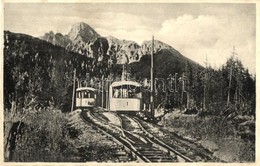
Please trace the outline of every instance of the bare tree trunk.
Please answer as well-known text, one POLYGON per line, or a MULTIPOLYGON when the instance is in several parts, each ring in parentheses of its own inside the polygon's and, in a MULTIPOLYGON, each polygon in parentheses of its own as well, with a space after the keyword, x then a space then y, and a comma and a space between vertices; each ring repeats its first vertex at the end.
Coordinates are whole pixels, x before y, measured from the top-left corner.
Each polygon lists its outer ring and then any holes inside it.
POLYGON ((231 67, 230 72, 229 84, 228 91, 227 103, 227 107, 228 106, 230 102, 230 91, 231 87, 232 75, 232 69, 231 67))
POLYGON ((204 84, 203 87, 204 85, 203 90, 203 109, 205 112, 206 108, 206 90, 207 90, 206 86, 207 82, 207 73, 205 73, 203 84, 204 84))

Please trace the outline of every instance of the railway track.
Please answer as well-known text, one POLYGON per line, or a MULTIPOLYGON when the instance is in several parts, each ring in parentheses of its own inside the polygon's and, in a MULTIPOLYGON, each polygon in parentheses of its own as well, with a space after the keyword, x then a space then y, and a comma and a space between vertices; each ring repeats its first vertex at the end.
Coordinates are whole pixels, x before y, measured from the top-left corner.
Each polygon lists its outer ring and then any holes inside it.
POLYGON ((154 142, 150 139, 147 136, 137 123, 131 119, 126 116, 122 114, 118 116, 121 118, 122 123, 122 127, 125 131, 125 134, 128 139, 131 140, 132 145, 139 151, 141 155, 148 159, 151 162, 178 162, 178 159, 176 155, 171 153, 166 148, 162 147, 154 142))
POLYGON ((122 125, 118 126, 112 123, 105 117, 101 114, 88 111, 83 118, 89 121, 93 124, 98 128, 107 134, 111 137, 117 142, 118 142, 124 146, 124 148, 131 152, 131 156, 132 158, 142 162, 192 162, 193 160, 179 153, 170 147, 161 145, 160 142, 156 141, 153 137, 148 135, 142 126, 135 120, 127 116, 120 114, 116 115, 120 120, 122 125))
POLYGON ((140 125, 147 134, 147 135, 151 136, 158 142, 163 146, 167 146, 175 151, 183 155, 196 162, 206 162, 204 161, 210 162, 214 162, 218 161, 223 162, 213 156, 213 153, 199 145, 198 145, 191 141, 186 139, 182 138, 174 133, 167 131, 162 130, 157 127, 156 126, 139 119, 139 118, 134 117, 130 117, 134 120, 140 125), (160 132, 160 137, 158 133, 157 134, 154 129, 155 129, 160 132))
POLYGON ((136 160, 134 161, 143 162, 149 162, 144 158, 138 152, 131 144, 126 138, 122 129, 118 126, 114 125, 107 120, 108 119, 101 117, 99 113, 95 113, 88 111, 82 111, 81 116, 83 119, 94 126, 95 126, 95 129, 100 131, 105 135, 109 137, 119 145, 126 151, 131 155, 127 156, 129 157, 129 161, 136 160))

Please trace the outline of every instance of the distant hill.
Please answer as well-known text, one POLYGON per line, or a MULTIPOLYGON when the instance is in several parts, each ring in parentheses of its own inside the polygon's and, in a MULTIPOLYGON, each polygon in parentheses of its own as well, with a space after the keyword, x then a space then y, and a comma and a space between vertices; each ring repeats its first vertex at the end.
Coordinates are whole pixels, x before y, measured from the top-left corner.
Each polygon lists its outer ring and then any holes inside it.
MULTIPOLYGON (((187 59, 178 57, 170 51, 166 49, 162 49, 162 51, 161 52, 154 55, 154 65, 155 77, 161 78, 165 78, 169 76, 170 74, 173 75, 176 73, 181 74, 186 71, 186 66, 189 65, 192 69, 194 72, 203 67, 187 59)), ((148 55, 144 55, 139 62, 135 62, 128 65, 131 69, 131 73, 135 75, 136 77, 141 78, 150 78, 150 65, 151 57, 148 55)))
MULTIPOLYGON (((188 70, 187 67, 191 68, 195 73, 198 69, 202 69, 203 67, 197 63, 191 60, 184 56, 179 52, 170 46, 160 41, 155 40, 154 43, 154 65, 155 77, 161 78, 165 78, 169 76, 170 74, 173 75, 177 73, 180 75, 186 71, 188 70)), ((150 76, 150 67, 151 57, 150 55, 151 41, 144 41, 141 47, 145 55, 143 55, 140 59, 140 61, 129 64, 130 69, 132 74, 139 78, 149 78, 150 76)))

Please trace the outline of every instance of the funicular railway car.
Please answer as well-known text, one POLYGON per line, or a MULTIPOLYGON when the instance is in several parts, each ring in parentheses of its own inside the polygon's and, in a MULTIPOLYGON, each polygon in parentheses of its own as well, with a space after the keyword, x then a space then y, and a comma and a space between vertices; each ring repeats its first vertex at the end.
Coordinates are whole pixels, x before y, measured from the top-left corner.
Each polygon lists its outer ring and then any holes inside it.
POLYGON ((76 107, 82 109, 93 109, 96 105, 96 89, 89 87, 80 87, 76 89, 76 107))
POLYGON ((138 83, 133 81, 117 81, 119 82, 115 82, 110 85, 109 94, 109 109, 110 111, 127 112, 133 112, 140 111, 141 109, 141 100, 142 96, 141 89, 141 84, 138 83))

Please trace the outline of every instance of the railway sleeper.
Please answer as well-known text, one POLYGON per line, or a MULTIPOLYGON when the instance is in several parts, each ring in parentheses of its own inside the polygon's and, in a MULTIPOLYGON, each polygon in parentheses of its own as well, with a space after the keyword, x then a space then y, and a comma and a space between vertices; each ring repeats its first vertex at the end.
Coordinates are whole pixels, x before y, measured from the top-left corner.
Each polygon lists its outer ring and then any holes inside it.
POLYGON ((179 161, 183 160, 185 162, 193 162, 193 160, 192 159, 188 157, 183 155, 184 154, 188 153, 187 152, 183 152, 183 153, 176 150, 171 147, 160 140, 152 135, 152 134, 145 129, 143 127, 138 121, 138 120, 135 119, 137 118, 133 118, 133 119, 140 127, 144 132, 146 134, 149 136, 150 140, 154 140, 151 142, 155 143, 156 141, 156 144, 163 148, 168 149, 166 150, 170 152, 170 154, 174 154, 182 158, 183 159, 179 159, 179 161))
POLYGON ((156 159, 163 159, 172 160, 176 160, 173 158, 168 156, 162 155, 158 156, 160 155, 151 155, 149 156, 145 155, 147 158, 151 160, 156 159))
MULTIPOLYGON (((149 162, 149 161, 146 157, 142 156, 138 150, 129 142, 125 138, 121 137, 120 136, 121 141, 129 146, 128 148, 131 149, 132 153, 132 154, 135 158, 140 160, 140 159, 145 162, 149 162)), ((125 147, 127 147, 126 145, 125 147)))
MULTIPOLYGON (((97 130, 99 130, 107 137, 113 138, 111 139, 121 147, 123 147, 124 150, 127 151, 128 154, 132 154, 131 155, 134 160, 136 160, 140 162, 148 162, 150 161, 146 158, 140 155, 134 147, 126 140, 122 137, 120 136, 117 138, 113 136, 107 131, 101 127, 97 126, 95 126, 96 131, 97 130), (124 145, 127 144, 128 146, 124 145), (125 144, 123 143, 124 141, 125 143, 125 144), (120 139, 121 141, 118 140, 120 139)), ((89 112, 88 111, 87 117, 91 117, 92 118, 89 112)), ((93 122, 93 121, 90 122, 94 123, 96 125, 98 124, 93 122)), ((97 120, 96 122, 98 122, 97 120)), ((103 128, 105 128, 104 126, 103 128)))
POLYGON ((158 157, 160 158, 156 157, 151 157, 148 159, 152 162, 168 162, 177 161, 175 159, 169 158, 162 158, 158 157))
POLYGON ((142 154, 149 155, 165 155, 163 156, 167 155, 161 151, 155 150, 145 150, 141 151, 142 154))
POLYGON ((177 161, 177 160, 173 158, 169 158, 164 156, 159 157, 161 156, 145 156, 152 162, 161 162, 162 160, 166 160, 170 162, 172 162, 177 161))
POLYGON ((150 141, 153 145, 153 146, 164 152, 174 158, 176 158, 176 153, 174 153, 170 150, 169 149, 162 146, 156 143, 151 141, 151 140, 148 139, 150 138, 147 138, 149 142, 150 141))
MULTIPOLYGON (((144 143, 147 144, 148 143, 145 139, 138 135, 130 132, 131 131, 124 130, 128 135, 129 137, 129 134, 131 138, 137 140, 139 140, 140 143, 144 143)), ((134 141, 134 140, 133 139, 133 141, 134 141)))

